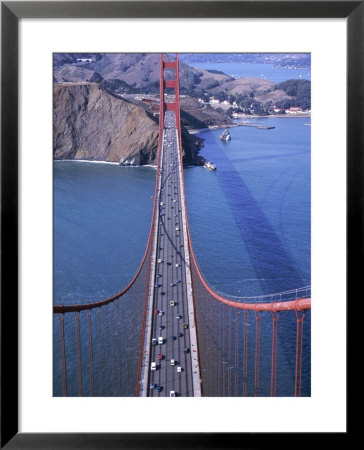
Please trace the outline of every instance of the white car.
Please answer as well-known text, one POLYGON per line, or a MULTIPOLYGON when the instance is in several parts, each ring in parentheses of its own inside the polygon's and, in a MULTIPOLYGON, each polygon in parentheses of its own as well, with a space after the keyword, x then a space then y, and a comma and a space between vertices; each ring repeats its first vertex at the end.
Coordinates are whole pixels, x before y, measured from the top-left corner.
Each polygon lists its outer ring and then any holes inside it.
POLYGON ((164 338, 163 337, 159 337, 158 340, 158 344, 160 344, 160 345, 164 343, 164 338))
POLYGON ((170 397, 176 397, 176 394, 174 390, 171 390, 170 393, 170 397))
POLYGON ((164 261, 162 259, 158 259, 158 263, 162 263, 164 261))
POLYGON ((152 362, 151 365, 151 371, 155 371, 157 367, 156 362, 152 362))
POLYGON ((164 315, 164 311, 160 310, 159 312, 159 316, 163 316, 164 315))
POLYGON ((172 367, 173 366, 175 365, 175 359, 171 359, 170 363, 172 367))
POLYGON ((181 373, 182 371, 182 367, 180 366, 177 367, 177 372, 181 373))

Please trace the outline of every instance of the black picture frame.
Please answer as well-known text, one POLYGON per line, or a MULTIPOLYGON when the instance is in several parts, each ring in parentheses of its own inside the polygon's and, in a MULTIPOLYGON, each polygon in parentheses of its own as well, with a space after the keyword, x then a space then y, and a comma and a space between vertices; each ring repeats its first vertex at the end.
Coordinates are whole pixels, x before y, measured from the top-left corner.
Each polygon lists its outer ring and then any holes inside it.
MULTIPOLYGON (((364 1, 239 1, 91 1, 74 1, 70 2, 54 1, 1 1, 1 448, 18 449, 82 449, 181 448, 259 448, 267 446, 277 437, 280 447, 298 438, 294 433, 283 434, 253 433, 91 433, 18 433, 18 303, 18 99, 18 23, 21 18, 228 18, 346 18, 347 22, 347 226, 347 304, 359 290, 358 284, 363 273, 362 244, 363 181, 364 113, 364 1)), ((335 435, 336 444, 349 437, 349 408, 347 408, 347 432, 335 435)), ((308 433, 300 436, 300 444, 311 438, 308 433)), ((352 347, 348 344, 348 356, 352 347)), ((322 440, 328 442, 325 433, 322 440)))

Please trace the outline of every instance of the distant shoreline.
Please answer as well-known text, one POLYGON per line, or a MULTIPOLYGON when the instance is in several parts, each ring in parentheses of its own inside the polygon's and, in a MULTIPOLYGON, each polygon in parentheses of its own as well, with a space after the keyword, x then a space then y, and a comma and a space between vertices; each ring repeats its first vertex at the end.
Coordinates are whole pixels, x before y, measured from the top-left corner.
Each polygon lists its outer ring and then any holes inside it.
POLYGON ((155 165, 148 164, 144 165, 123 165, 117 162, 104 161, 100 160, 91 160, 71 159, 54 159, 53 162, 73 162, 90 163, 103 164, 116 165, 122 167, 128 168, 130 167, 134 168, 143 167, 150 167, 154 169, 156 169, 155 165))
MULTIPOLYGON (((254 119, 278 118, 290 119, 291 118, 295 119, 296 118, 311 118, 311 114, 307 113, 309 114, 286 115, 288 114, 280 115, 274 115, 264 116, 252 115, 244 117, 241 118, 245 120, 254 119)), ((206 128, 196 129, 188 129, 188 132, 193 135, 217 129, 228 128, 232 128, 244 125, 239 122, 239 123, 234 122, 236 123, 230 124, 214 125, 206 128)))

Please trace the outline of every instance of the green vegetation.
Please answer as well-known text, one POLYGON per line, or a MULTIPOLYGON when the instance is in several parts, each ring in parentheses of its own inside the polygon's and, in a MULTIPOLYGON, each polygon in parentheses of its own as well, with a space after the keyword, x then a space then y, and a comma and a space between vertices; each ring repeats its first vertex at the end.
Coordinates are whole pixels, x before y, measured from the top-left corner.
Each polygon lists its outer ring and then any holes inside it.
POLYGON ((281 90, 285 91, 288 96, 293 97, 290 99, 284 100, 280 102, 277 102, 276 106, 283 108, 288 108, 292 106, 299 106, 304 110, 311 109, 311 82, 308 80, 295 79, 291 79, 283 82, 275 86, 275 90, 281 90))

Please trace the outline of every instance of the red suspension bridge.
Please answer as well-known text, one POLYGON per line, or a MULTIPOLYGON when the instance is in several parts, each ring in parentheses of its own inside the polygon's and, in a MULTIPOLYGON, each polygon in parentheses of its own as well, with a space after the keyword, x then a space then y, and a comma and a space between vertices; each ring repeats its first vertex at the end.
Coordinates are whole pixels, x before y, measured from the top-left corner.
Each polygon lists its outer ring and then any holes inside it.
POLYGON ((179 90, 179 60, 165 62, 161 54, 159 133, 156 182, 152 218, 147 246, 137 273, 126 288, 110 298, 85 304, 54 306, 55 343, 54 348, 54 395, 70 396, 302 396, 302 385, 310 382, 310 369, 304 366, 304 315, 311 307, 311 289, 307 287, 259 297, 228 297, 217 292, 204 279, 194 253, 188 224, 183 172, 179 90), (279 342, 279 332, 284 327, 284 343, 279 342), (173 73, 173 79, 166 79, 166 72, 173 73), (166 95, 166 89, 174 95, 166 95), (129 332, 132 328, 135 339, 129 332))

